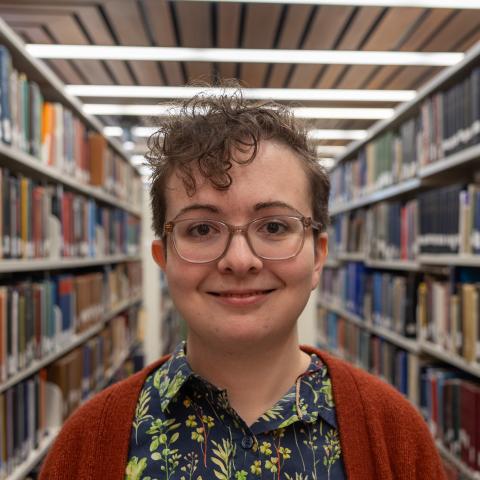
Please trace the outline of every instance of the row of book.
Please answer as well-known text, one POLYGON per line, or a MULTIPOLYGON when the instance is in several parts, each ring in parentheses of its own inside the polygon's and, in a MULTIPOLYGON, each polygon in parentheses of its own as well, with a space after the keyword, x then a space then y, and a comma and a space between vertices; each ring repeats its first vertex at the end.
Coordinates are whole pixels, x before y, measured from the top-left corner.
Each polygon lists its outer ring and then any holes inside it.
POLYGON ((114 368, 121 362, 123 356, 129 349, 136 337, 137 319, 137 311, 129 314, 121 315, 111 320, 99 334, 31 377, 0 393, 0 479, 6 478, 19 465, 25 460, 30 452, 39 445, 44 436, 57 430, 68 416, 81 404, 107 384, 114 368))
POLYGON ((109 193, 121 199, 128 200, 136 206, 141 206, 142 180, 135 170, 109 146, 104 136, 97 132, 92 131, 68 108, 61 103, 46 101, 39 85, 14 68, 10 53, 6 47, 0 45, 0 100, 1 138, 3 142, 37 158, 40 163, 51 166, 83 183, 98 186, 109 193))
POLYGON ((420 379, 421 383, 421 409, 427 421, 433 436, 444 445, 447 450, 473 472, 480 472, 480 385, 466 378, 458 372, 436 366, 422 368, 420 379))
POLYGON ((336 245, 335 253, 363 253, 366 258, 376 260, 413 260, 417 257, 418 217, 418 201, 415 199, 404 202, 396 201, 387 201, 374 204, 368 208, 358 209, 335 216, 331 225, 332 237, 336 245))
POLYGON ((433 189, 419 193, 417 198, 406 201, 386 201, 376 203, 367 208, 356 209, 335 216, 331 226, 331 233, 336 245, 335 253, 363 253, 366 259, 377 260, 415 260, 418 254, 480 254, 480 184, 472 183, 467 185, 455 184, 433 189))
POLYGON ((317 321, 320 345, 325 346, 348 361, 378 376, 394 386, 402 393, 413 401, 417 401, 419 394, 416 367, 417 358, 406 351, 348 321, 335 313, 319 307, 317 317, 317 321))
POLYGON ((462 356, 469 363, 480 363, 480 276, 478 272, 463 269, 446 279, 436 278, 426 274, 418 288, 418 305, 417 310, 419 325, 420 339, 435 343, 447 352, 462 356))
POLYGON ((0 383, 28 367, 35 361, 70 344, 74 335, 82 332, 104 319, 107 314, 129 298, 135 298, 141 287, 141 265, 139 261, 108 268, 103 271, 95 271, 75 274, 71 273, 55 275, 51 277, 8 282, 4 280, 0 287, 0 383))
POLYGON ((64 189, 61 184, 53 185, 38 182, 26 176, 14 174, 7 169, 0 167, 0 243, 0 258, 46 258, 69 257, 92 257, 105 255, 122 254, 134 255, 139 253, 140 229, 140 218, 121 209, 100 204, 94 199, 64 189))
POLYGON ((477 66, 454 84, 433 94, 423 101, 418 110, 398 127, 384 131, 360 149, 355 157, 339 164, 331 173, 331 181, 332 185, 331 200, 333 204, 351 201, 370 194, 385 187, 415 176, 418 168, 440 160, 447 156, 474 145, 480 142, 480 68, 477 66))

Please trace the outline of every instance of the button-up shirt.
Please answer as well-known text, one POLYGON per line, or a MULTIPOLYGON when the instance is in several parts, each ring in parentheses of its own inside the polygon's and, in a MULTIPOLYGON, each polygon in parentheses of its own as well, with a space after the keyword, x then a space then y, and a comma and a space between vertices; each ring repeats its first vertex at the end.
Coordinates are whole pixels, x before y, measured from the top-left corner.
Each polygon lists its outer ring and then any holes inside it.
POLYGON ((344 480, 345 476, 330 379, 326 367, 317 355, 312 355, 309 367, 282 398, 251 425, 247 425, 229 404, 227 391, 219 389, 192 371, 185 356, 185 343, 180 343, 170 359, 147 378, 138 399, 134 421, 132 425, 129 453, 125 480, 231 480, 283 479, 288 480, 344 480))

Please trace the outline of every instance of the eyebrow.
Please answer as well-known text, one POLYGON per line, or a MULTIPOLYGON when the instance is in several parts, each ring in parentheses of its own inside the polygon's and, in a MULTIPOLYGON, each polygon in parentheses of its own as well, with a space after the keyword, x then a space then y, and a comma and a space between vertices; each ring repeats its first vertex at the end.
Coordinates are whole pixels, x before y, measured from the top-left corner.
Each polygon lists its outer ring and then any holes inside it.
POLYGON ((265 202, 257 203, 254 207, 254 211, 259 211, 263 209, 272 208, 284 208, 295 211, 295 212, 299 213, 297 209, 290 205, 282 201, 271 201, 269 202, 265 202))
POLYGON ((211 204, 200 204, 196 203, 198 204, 192 204, 182 208, 174 218, 175 219, 182 215, 191 211, 204 210, 206 210, 212 213, 220 213, 220 212, 219 208, 211 204))

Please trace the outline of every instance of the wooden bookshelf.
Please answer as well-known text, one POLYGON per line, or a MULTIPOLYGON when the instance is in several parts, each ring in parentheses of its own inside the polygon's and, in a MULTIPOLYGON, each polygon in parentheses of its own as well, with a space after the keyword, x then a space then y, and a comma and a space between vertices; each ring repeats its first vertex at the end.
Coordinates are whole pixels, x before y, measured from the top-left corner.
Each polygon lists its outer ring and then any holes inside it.
POLYGON ((415 354, 420 353, 420 347, 417 341, 412 339, 407 338, 395 332, 383 327, 374 324, 350 312, 344 308, 330 304, 319 299, 318 301, 318 305, 341 316, 343 318, 359 327, 368 331, 373 334, 383 338, 393 344, 415 354))
MULTIPOLYGON (((16 467, 13 473, 5 478, 7 480, 23 480, 33 468, 37 466, 44 457, 54 442, 60 431, 60 428, 55 428, 42 439, 38 448, 30 452, 28 458, 23 463, 16 467)), ((118 362, 110 368, 106 374, 103 382, 101 382, 97 388, 96 393, 105 388, 121 367, 131 355, 138 345, 138 341, 134 341, 126 351, 122 353, 118 362)), ((84 404, 94 396, 92 395, 81 404, 84 404)))
POLYGON ((38 371, 87 341, 87 340, 100 333, 100 332, 108 321, 129 308, 138 304, 142 301, 141 296, 133 299, 124 301, 111 311, 105 314, 101 321, 95 325, 80 334, 73 335, 66 344, 58 346, 57 350, 47 355, 43 358, 35 361, 27 368, 19 372, 0 384, 0 393, 6 390, 22 380, 32 375, 38 371))

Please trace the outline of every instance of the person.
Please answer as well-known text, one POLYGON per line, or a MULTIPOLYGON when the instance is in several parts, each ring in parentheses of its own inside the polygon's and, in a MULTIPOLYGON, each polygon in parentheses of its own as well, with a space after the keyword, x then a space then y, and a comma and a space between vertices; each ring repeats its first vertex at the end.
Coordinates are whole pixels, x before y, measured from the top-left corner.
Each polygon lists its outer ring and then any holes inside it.
POLYGON ((414 407, 389 385, 352 365, 310 346, 299 346, 297 321, 321 275, 328 249, 327 239, 329 180, 304 132, 287 109, 272 102, 257 103, 246 101, 239 90, 236 94, 200 95, 185 102, 179 115, 169 117, 149 142, 148 162, 152 168, 151 201, 155 239, 152 245, 153 258, 165 272, 173 301, 188 327, 187 339, 170 354, 135 375, 106 389, 69 417, 42 467, 40 479, 209 480, 213 479, 332 480, 437 480, 445 478, 440 460, 427 426, 414 407))

